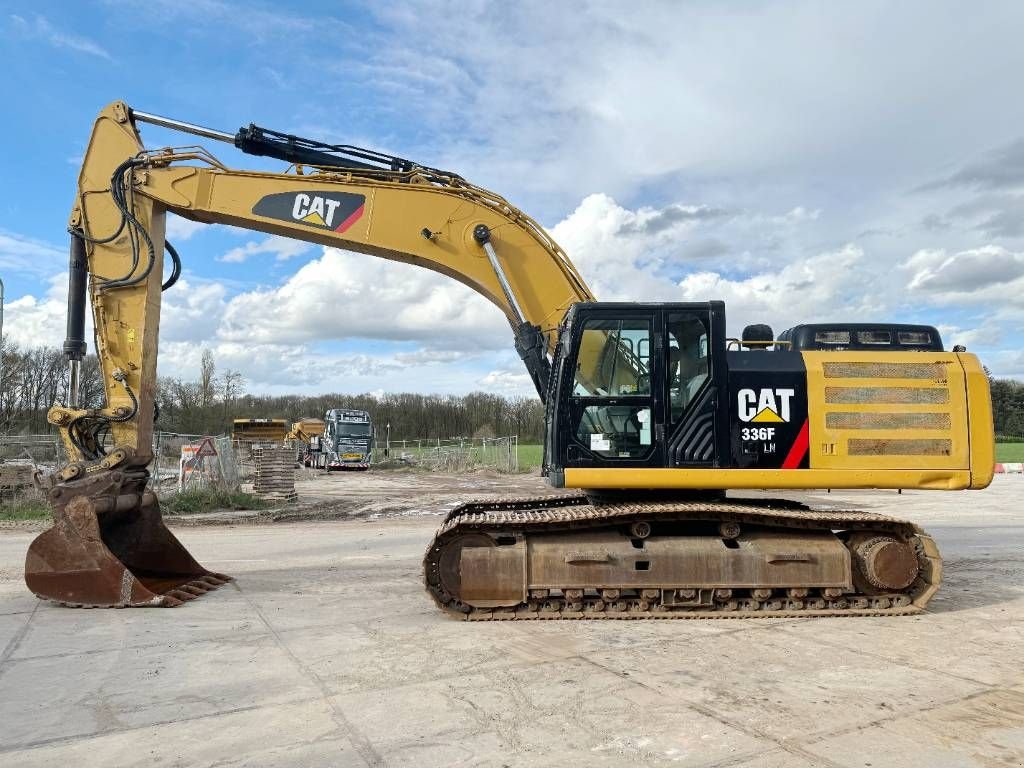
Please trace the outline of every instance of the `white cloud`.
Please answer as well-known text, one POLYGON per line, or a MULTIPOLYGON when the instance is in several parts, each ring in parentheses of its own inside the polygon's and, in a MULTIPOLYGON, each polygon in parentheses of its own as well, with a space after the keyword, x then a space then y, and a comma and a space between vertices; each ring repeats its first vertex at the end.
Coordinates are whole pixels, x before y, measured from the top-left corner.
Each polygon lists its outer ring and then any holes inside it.
POLYGON ((670 205, 658 210, 650 208, 626 209, 607 195, 597 194, 586 197, 573 213, 552 228, 552 234, 568 252, 600 300, 696 301, 731 299, 728 312, 732 321, 779 322, 778 317, 797 318, 801 310, 817 312, 804 320, 821 315, 823 306, 835 313, 854 304, 860 309, 865 304, 846 297, 847 286, 852 297, 860 283, 856 269, 864 259, 864 251, 851 245, 808 258, 790 256, 783 262, 768 257, 785 244, 798 243, 804 226, 816 218, 816 212, 800 207, 781 214, 717 210, 702 206, 670 205), (842 296, 844 303, 839 307, 835 303, 842 296), (697 245, 707 249, 695 252, 697 245))
POLYGON ((528 374, 520 372, 515 372, 508 370, 494 370, 489 372, 483 377, 477 380, 478 388, 488 392, 509 396, 515 395, 519 396, 536 394, 536 390, 528 374))
POLYGON ((1012 75, 1024 62, 1015 34, 1021 9, 997 4, 971 14, 971 36, 963 35, 963 16, 927 14, 920 5, 828 7, 812 2, 711 5, 639 3, 623 14, 616 4, 521 3, 515 13, 482 4, 463 3, 454 15, 444 0, 402 6, 377 4, 386 39, 363 60, 364 81, 395 98, 387 102, 397 120, 415 118, 441 136, 435 145, 472 178, 506 189, 510 185, 565 202, 599 188, 619 197, 645 180, 669 178, 682 171, 687 184, 737 174, 754 177, 751 192, 763 195, 765 174, 827 182, 834 190, 863 179, 985 150, 1022 122, 1024 107, 999 95, 1014 91, 1012 75), (429 35, 419 34, 424 17, 446 19, 429 35), (1002 125, 979 126, 977 115, 994 111, 1002 125), (466 39, 487 39, 487 45, 465 46, 466 39))
POLYGON ((280 382, 289 382, 295 391, 301 391, 317 375, 317 367, 311 365, 312 360, 304 347, 284 344, 239 344, 208 339, 202 342, 188 341, 176 341, 161 343, 159 366, 160 375, 193 380, 199 373, 201 357, 205 349, 212 350, 219 374, 229 369, 241 371, 249 385, 250 391, 265 392, 270 385, 280 382))
MULTIPOLYGON (((42 296, 25 295, 15 299, 8 297, 4 307, 3 333, 5 338, 21 347, 61 346, 66 334, 67 288, 67 273, 53 275, 48 280, 48 288, 42 296)), ((92 347, 93 327, 91 312, 87 311, 85 336, 90 348, 92 347)))
POLYGON ((67 250, 62 250, 52 244, 16 233, 0 229, 0 269, 43 278, 53 274, 54 270, 67 265, 67 250))
POLYGON ((169 212, 166 219, 166 238, 173 243, 176 243, 188 240, 197 232, 210 226, 201 222, 192 221, 181 217, 169 212))
POLYGON ((232 249, 216 260, 227 263, 243 263, 251 256, 261 254, 273 254, 276 261, 286 261, 307 251, 311 248, 310 244, 297 240, 275 236, 271 236, 259 242, 251 241, 241 246, 232 249))
MULTIPOLYGON (((463 393, 485 386, 459 356, 440 359, 431 351, 393 354, 332 352, 307 344, 240 343, 211 339, 204 342, 166 342, 161 345, 159 375, 194 380, 198 375, 203 349, 212 351, 219 374, 228 369, 239 371, 244 375, 246 390, 253 393, 276 394, 350 392, 416 392, 463 393)), ((516 375, 510 373, 507 381, 500 382, 500 391, 519 394, 532 394, 533 388, 523 374, 525 387, 517 387, 516 375)), ((503 354, 488 353, 485 361, 495 366, 507 362, 503 354)))
POLYGON ((10 15, 11 22, 24 36, 42 39, 54 47, 67 49, 101 58, 112 62, 113 58, 104 48, 97 43, 85 37, 66 32, 55 27, 43 16, 37 14, 32 20, 28 20, 18 15, 10 15))
POLYGON ((769 323, 777 332, 801 322, 821 322, 860 319, 866 316, 879 316, 888 309, 872 292, 863 270, 864 251, 853 245, 846 245, 841 249, 794 261, 777 270, 758 273, 748 277, 733 279, 716 272, 697 272, 686 277, 678 283, 681 290, 677 300, 698 301, 715 299, 725 301, 730 333, 737 334, 748 323, 769 323))
POLYGON ((511 344, 511 331, 501 311, 460 283, 418 267, 326 248, 321 257, 306 264, 277 288, 243 293, 229 300, 219 332, 220 339, 248 343, 297 343, 352 338, 417 341, 430 348, 467 351, 502 348, 511 344))
POLYGON ((398 364, 412 366, 457 363, 467 358, 468 353, 454 350, 428 349, 420 349, 413 352, 401 352, 394 355, 394 359, 398 364))
POLYGON ((196 342, 215 337, 221 324, 227 302, 226 298, 227 290, 222 284, 215 281, 204 281, 182 278, 177 284, 162 294, 162 306, 160 331, 162 342, 175 341, 189 341, 196 342))
POLYGON ((310 244, 297 240, 291 240, 287 238, 280 238, 274 233, 268 238, 260 242, 251 241, 238 248, 233 248, 216 260, 234 264, 239 264, 258 254, 272 253, 275 261, 287 261, 296 256, 300 256, 311 248, 310 244))
POLYGON ((66 308, 63 302, 45 298, 41 299, 27 295, 5 304, 3 334, 6 339, 21 347, 52 346, 59 346, 63 341, 65 329, 65 314, 66 308))
POLYGON ((936 325, 948 349, 956 345, 963 345, 970 350, 978 346, 990 349, 999 344, 1003 335, 998 323, 987 321, 977 327, 973 328, 962 328, 956 325, 940 324, 936 325))
POLYGON ((1001 246, 990 245, 949 255, 944 249, 918 251, 902 265, 912 273, 908 287, 912 290, 942 294, 974 294, 993 287, 1000 287, 1000 293, 1005 293, 1008 299, 1020 292, 1014 288, 1014 283, 1024 275, 1024 253, 1014 253, 1001 246))

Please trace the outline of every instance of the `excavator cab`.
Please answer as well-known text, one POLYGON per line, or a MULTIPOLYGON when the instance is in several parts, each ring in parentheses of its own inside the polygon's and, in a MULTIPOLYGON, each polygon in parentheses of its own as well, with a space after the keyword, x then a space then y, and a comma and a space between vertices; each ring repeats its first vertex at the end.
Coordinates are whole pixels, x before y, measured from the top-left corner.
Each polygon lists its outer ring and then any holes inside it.
POLYGON ((710 467, 721 463, 717 447, 728 443, 728 434, 719 413, 720 393, 727 382, 724 303, 715 301, 683 304, 582 303, 571 308, 563 325, 554 366, 556 380, 548 403, 549 481, 561 486, 564 468, 662 468, 670 466, 710 467))
POLYGON ((914 340, 928 332, 935 348, 925 350, 875 343, 837 350, 796 343, 820 326, 799 326, 790 338, 773 341, 769 326, 751 326, 743 341, 727 338, 725 304, 712 301, 699 303, 624 303, 580 302, 570 308, 560 329, 547 401, 546 476, 551 486, 606 491, 629 490, 719 491, 741 488, 883 487, 982 488, 991 480, 991 430, 984 370, 973 355, 943 351, 937 332, 925 326, 829 325, 826 333, 914 340))

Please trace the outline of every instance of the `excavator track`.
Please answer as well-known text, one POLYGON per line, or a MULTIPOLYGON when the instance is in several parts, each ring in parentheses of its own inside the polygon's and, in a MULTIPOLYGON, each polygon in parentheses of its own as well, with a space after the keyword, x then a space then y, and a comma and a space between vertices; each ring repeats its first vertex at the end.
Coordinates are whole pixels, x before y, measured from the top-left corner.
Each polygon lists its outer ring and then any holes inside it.
MULTIPOLYGON (((747 499, 607 502, 578 495, 473 501, 454 508, 446 517, 426 551, 424 562, 425 587, 437 605, 449 615, 465 620, 644 619, 699 619, 909 615, 921 613, 941 583, 942 560, 934 540, 912 522, 868 512, 819 510, 788 500, 747 499), (558 544, 562 535, 631 531, 650 534, 651 529, 671 527, 679 540, 689 530, 712 525, 730 534, 757 530, 763 536, 785 536, 790 544, 814 537, 829 539, 838 533, 849 554, 846 567, 850 574, 845 587, 750 585, 743 588, 717 588, 713 585, 610 583, 568 583, 534 588, 522 564, 522 598, 514 603, 472 599, 461 594, 460 559, 466 548, 483 548, 491 554, 513 549, 529 539, 554 534, 549 540, 558 544), (897 552, 902 545, 911 559, 912 581, 901 589, 886 589, 863 563, 875 562, 888 544, 897 552)), ((615 560, 602 551, 570 551, 568 543, 556 552, 567 563, 615 560)), ((516 557, 490 561, 485 553, 481 572, 513 570, 513 580, 519 576, 516 557)), ((802 555, 779 555, 779 559, 798 558, 802 555)))

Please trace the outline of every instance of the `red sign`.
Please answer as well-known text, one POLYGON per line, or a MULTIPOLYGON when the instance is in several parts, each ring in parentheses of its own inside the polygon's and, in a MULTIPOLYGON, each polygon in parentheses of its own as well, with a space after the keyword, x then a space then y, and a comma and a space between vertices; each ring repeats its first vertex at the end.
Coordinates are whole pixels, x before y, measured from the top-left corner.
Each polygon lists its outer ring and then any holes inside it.
POLYGON ((199 458, 211 456, 216 456, 217 452, 210 438, 204 438, 199 447, 195 455, 199 458))

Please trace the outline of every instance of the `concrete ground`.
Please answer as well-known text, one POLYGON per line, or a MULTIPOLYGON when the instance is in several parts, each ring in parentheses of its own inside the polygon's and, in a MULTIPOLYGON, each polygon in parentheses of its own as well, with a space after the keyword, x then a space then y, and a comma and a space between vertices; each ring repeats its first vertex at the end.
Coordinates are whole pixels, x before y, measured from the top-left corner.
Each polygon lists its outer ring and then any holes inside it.
MULTIPOLYGON (((462 623, 441 616, 420 588, 420 558, 438 520, 426 507, 406 517, 178 529, 179 536, 203 564, 236 575, 237 582, 175 610, 71 610, 37 602, 22 586, 20 569, 32 532, 0 531, 0 764, 7 766, 98 765, 145 766, 603 766, 676 764, 684 766, 1018 766, 1024 764, 1024 477, 997 477, 992 489, 974 493, 871 493, 814 497, 898 514, 916 520, 935 535, 947 561, 945 584, 926 615, 911 618, 527 623, 462 623)), ((331 477, 338 492, 392 479, 331 477)), ((516 479, 518 493, 536 481, 516 479)), ((417 501, 440 502, 420 492, 417 501)))

